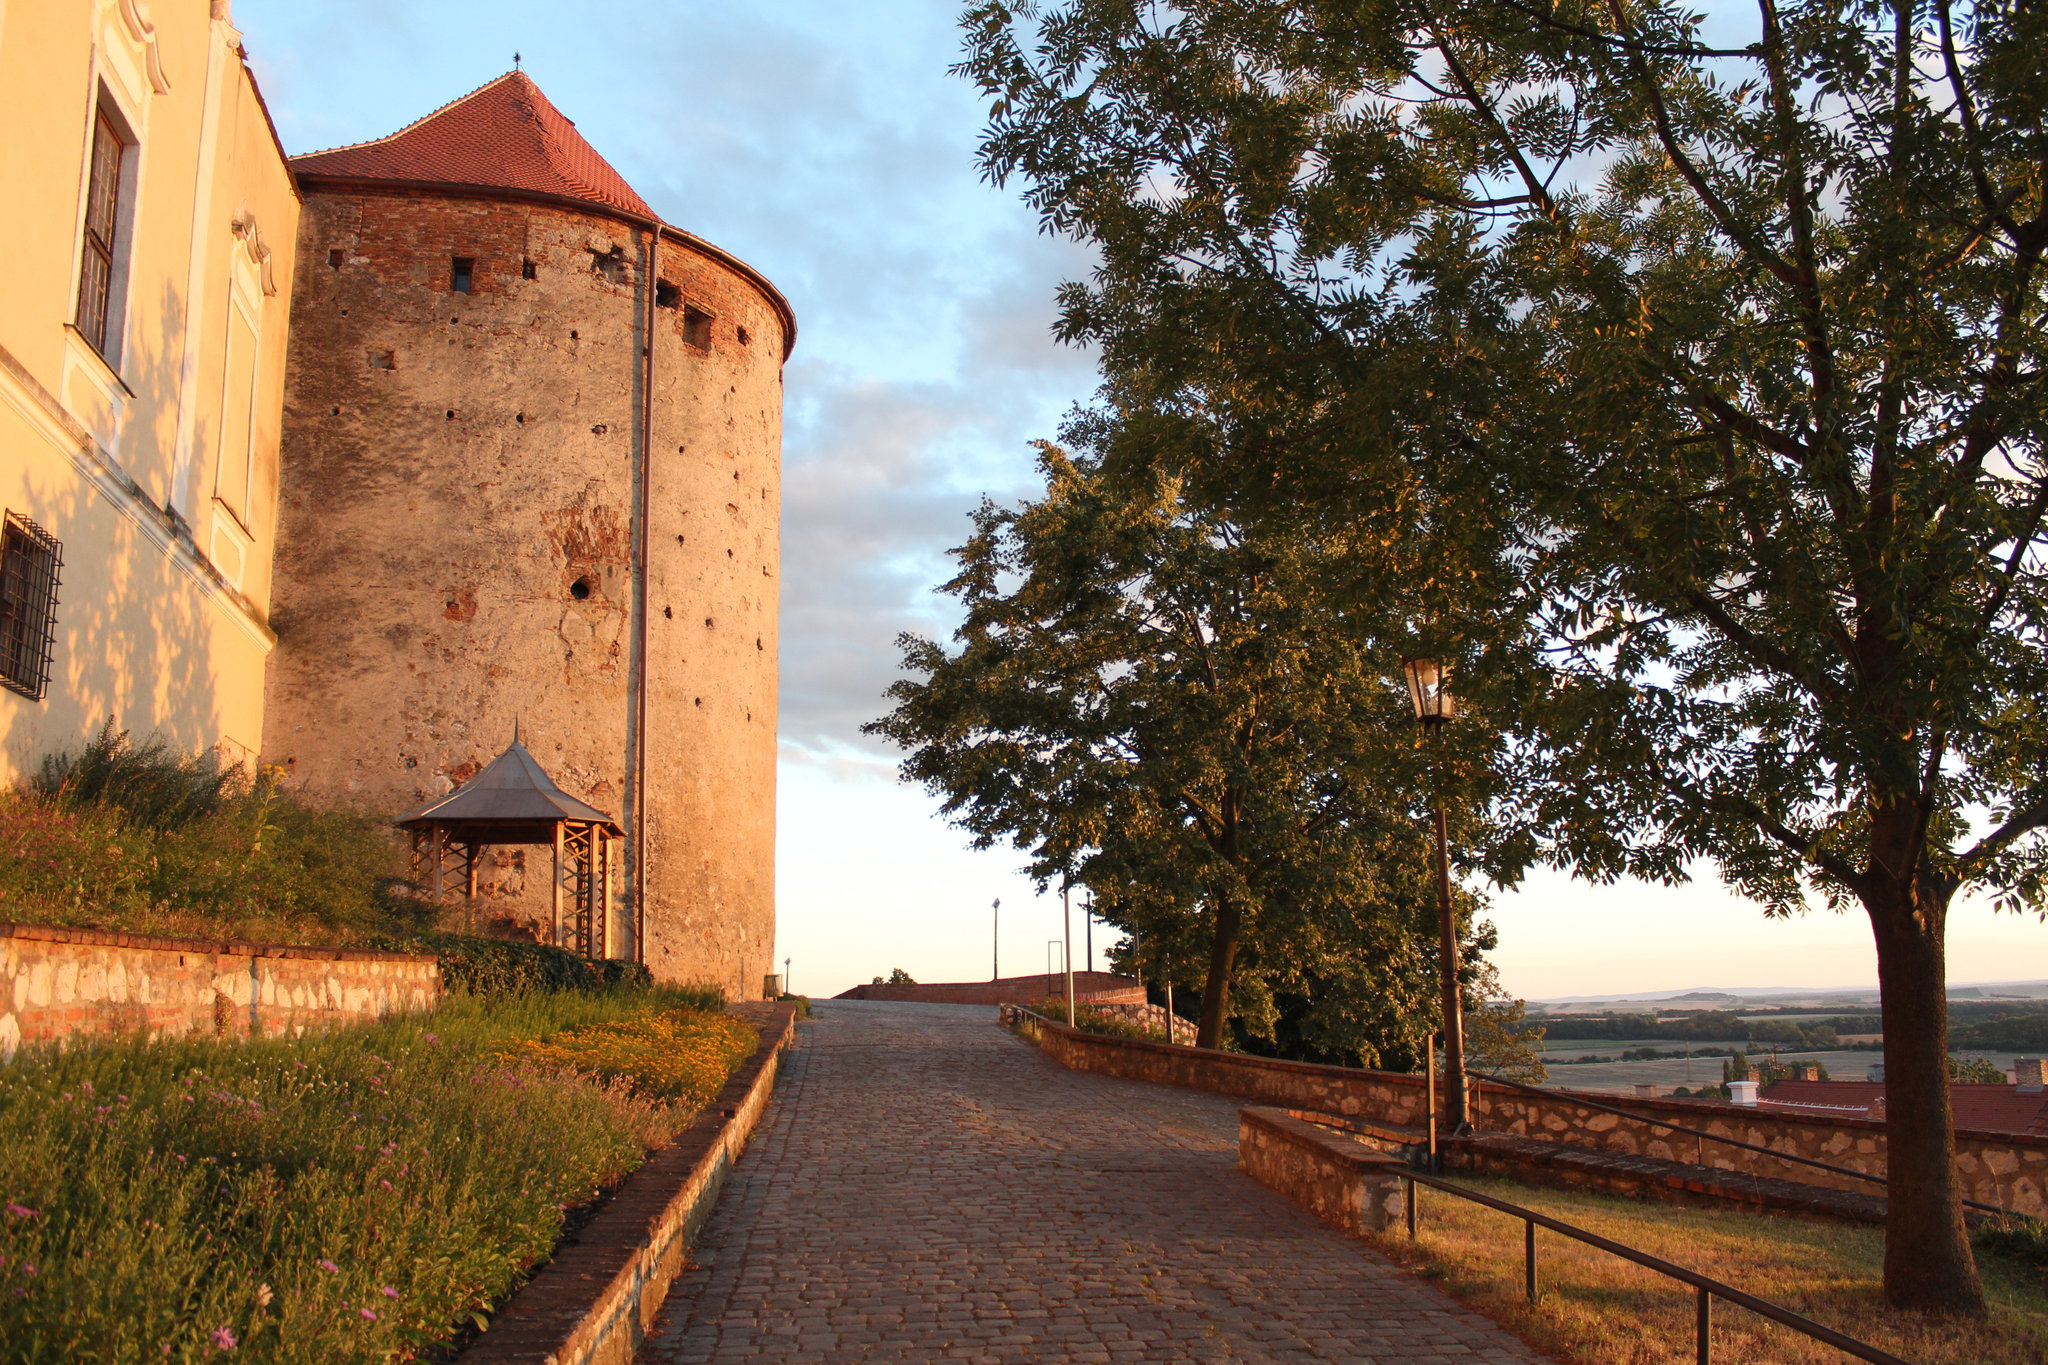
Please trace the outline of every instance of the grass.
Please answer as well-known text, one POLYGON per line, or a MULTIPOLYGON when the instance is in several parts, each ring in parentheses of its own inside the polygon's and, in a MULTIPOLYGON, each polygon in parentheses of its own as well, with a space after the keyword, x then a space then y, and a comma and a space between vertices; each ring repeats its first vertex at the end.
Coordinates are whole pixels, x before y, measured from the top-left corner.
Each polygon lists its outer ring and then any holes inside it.
POLYGON ((0 1361, 205 1361, 233 1355, 289 1364, 419 1359, 477 1325, 554 1248, 569 1213, 628 1172, 679 1129, 753 1045, 752 1030, 687 992, 616 991, 449 997, 433 1014, 285 1042, 132 1041, 24 1052, 0 1079, 0 1361))
POLYGON ((66 926, 305 943, 347 944, 376 935, 431 930, 436 907, 402 893, 398 847, 384 819, 305 806, 280 790, 275 769, 253 775, 219 767, 210 755, 183 756, 156 740, 139 746, 108 728, 76 755, 48 760, 37 780, 0 792, 0 901, 10 919, 66 926))
MULTIPOLYGON (((1883 1229, 1726 1210, 1711 1210, 1541 1189, 1501 1180, 1461 1179, 1459 1183, 1582 1227, 1743 1289, 1921 1365, 2037 1365, 2048 1356, 2048 1279, 2039 1267, 1997 1254, 1978 1257, 1992 1311, 1982 1322, 1922 1318, 1886 1306, 1881 1291, 1883 1229)), ((1539 1346, 1579 1365, 1686 1365, 1694 1358, 1694 1291, 1677 1282, 1541 1228, 1536 1235, 1540 1298, 1532 1308, 1522 1295, 1524 1223, 1438 1191, 1423 1190, 1418 1238, 1411 1244, 1400 1226, 1371 1238, 1377 1246, 1539 1346)), ((1716 1365, 1835 1365, 1844 1358, 1831 1348, 1726 1304, 1716 1304, 1712 1345, 1716 1365)))

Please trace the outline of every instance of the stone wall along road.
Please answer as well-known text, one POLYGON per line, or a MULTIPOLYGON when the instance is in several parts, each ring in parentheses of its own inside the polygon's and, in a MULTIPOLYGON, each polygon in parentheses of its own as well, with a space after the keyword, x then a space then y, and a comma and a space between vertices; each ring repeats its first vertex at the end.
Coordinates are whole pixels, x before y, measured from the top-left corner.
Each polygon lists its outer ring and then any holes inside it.
POLYGON ((742 1160, 638 1360, 645 1362, 1086 1362, 1187 1361, 1536 1362, 1545 1359, 1498 1326, 1250 1180, 1237 1169, 1238 1102, 1226 1097, 1069 1071, 995 1025, 992 1008, 830 1001, 799 1029, 765 1125, 742 1160))

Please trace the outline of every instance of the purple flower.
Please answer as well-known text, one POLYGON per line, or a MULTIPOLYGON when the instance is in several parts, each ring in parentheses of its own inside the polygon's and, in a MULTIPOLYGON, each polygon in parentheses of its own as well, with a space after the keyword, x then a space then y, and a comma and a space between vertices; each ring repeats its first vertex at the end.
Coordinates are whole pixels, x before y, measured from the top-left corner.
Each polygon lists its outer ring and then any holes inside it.
POLYGON ((383 1286, 381 1291, 387 1298, 398 1299, 399 1293, 394 1287, 388 1286, 383 1286))
POLYGON ((6 1207, 9 1214, 19 1218, 27 1218, 39 1216, 38 1211, 16 1203, 9 1202, 6 1207))
POLYGON ((366 1307, 359 1310, 360 1314, 365 1320, 374 1321, 378 1318, 375 1311, 366 1307))
POLYGON ((337 1264, 331 1260, 325 1259, 321 1259, 316 1263, 320 1268, 330 1273, 338 1273, 339 1268, 337 1264))
POLYGON ((235 1334, 228 1326, 220 1326, 211 1335, 211 1339, 215 1347, 222 1351, 234 1350, 238 1343, 235 1334))

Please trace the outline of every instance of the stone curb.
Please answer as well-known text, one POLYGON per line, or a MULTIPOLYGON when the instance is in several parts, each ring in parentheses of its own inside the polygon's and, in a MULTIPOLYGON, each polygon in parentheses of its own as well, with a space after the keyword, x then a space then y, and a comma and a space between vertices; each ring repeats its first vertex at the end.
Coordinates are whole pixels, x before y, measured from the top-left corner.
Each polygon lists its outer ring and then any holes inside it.
POLYGON ((697 1231, 709 1215, 730 1172, 756 1126, 773 1091, 781 1052, 793 1037, 796 1005, 777 1005, 761 1028, 761 1044, 687 1130, 628 1177, 606 1206, 546 1266, 510 1298, 487 1332, 457 1357, 462 1365, 534 1362, 538 1365, 628 1365, 645 1339, 697 1231))

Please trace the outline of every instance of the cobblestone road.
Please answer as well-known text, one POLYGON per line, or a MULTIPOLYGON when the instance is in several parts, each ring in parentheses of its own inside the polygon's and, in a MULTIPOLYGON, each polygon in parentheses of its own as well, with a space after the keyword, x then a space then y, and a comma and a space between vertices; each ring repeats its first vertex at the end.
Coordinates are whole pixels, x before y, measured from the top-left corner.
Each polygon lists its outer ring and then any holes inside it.
POLYGON ((1224 1097, 1069 1072, 994 1025, 992 1009, 825 1001, 789 1053, 765 1125, 740 1163, 639 1360, 644 1362, 831 1361, 1088 1362, 1171 1361, 1536 1362, 1544 1359, 1504 1331, 1255 1184, 1235 1169, 1237 1102, 1224 1097))

